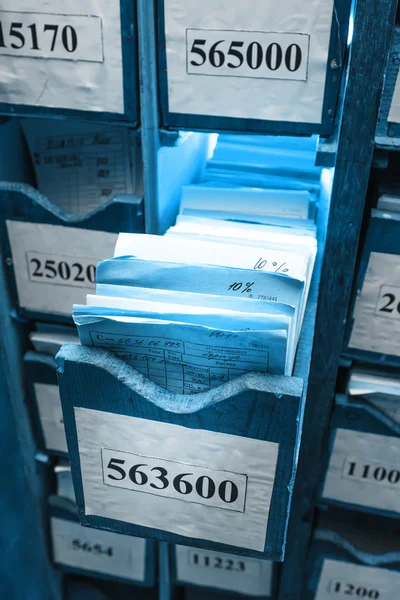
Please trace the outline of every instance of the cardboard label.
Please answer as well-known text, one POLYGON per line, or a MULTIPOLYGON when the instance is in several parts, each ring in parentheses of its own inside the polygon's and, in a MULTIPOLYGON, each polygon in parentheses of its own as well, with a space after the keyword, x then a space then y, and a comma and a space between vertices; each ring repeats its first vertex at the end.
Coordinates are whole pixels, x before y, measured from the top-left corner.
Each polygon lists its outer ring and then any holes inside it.
POLYGON ((145 578, 146 543, 144 539, 114 533, 108 531, 86 528, 75 522, 51 517, 51 530, 54 561, 58 564, 135 581, 143 582, 145 578))

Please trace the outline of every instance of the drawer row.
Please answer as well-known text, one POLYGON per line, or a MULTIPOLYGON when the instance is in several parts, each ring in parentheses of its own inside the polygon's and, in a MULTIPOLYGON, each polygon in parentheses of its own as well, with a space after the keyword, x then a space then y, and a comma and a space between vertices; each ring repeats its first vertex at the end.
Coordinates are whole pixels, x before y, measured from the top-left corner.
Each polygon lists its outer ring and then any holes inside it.
POLYGON ((66 116, 123 123, 135 127, 140 123, 140 95, 144 102, 149 95, 152 76, 157 77, 157 94, 159 101, 160 125, 165 128, 216 131, 222 130, 263 131, 329 134, 332 129, 341 76, 345 58, 350 6, 350 0, 308 0, 299 8, 294 0, 279 11, 273 1, 253 0, 251 10, 244 10, 240 2, 233 1, 228 12, 224 3, 207 0, 201 6, 192 0, 119 0, 111 6, 104 0, 73 2, 66 7, 62 0, 40 1, 32 5, 26 0, 16 0, 11 11, 1 11, 0 67, 4 76, 4 85, 0 94, 0 112, 11 115, 66 116), (288 23, 287 11, 295 15, 288 23), (140 90, 140 70, 144 88, 140 90))

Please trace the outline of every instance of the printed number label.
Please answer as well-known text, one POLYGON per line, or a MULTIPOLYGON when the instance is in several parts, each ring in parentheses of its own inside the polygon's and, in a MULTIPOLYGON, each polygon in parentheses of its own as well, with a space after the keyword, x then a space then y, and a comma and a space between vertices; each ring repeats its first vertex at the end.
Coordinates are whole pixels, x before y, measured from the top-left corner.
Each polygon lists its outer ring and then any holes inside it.
POLYGON ((386 285, 381 286, 375 312, 376 315, 397 319, 400 318, 400 287, 386 285))
POLYGON ((96 266, 92 259, 80 257, 54 256, 48 259, 46 254, 31 251, 26 253, 28 269, 29 280, 36 283, 47 283, 77 287, 91 287, 95 284, 96 272, 96 266))
POLYGON ((250 561, 240 557, 234 558, 229 555, 219 554, 214 554, 206 551, 190 549, 188 559, 189 557, 189 566, 196 568, 236 573, 242 573, 243 575, 258 576, 260 575, 260 564, 255 561, 250 561))
POLYGON ((187 73, 193 75, 214 75, 268 79, 307 80, 307 74, 310 36, 302 33, 281 33, 215 30, 187 29, 186 34, 187 56, 187 73))
POLYGON ((104 484, 150 494, 182 500, 193 503, 203 504, 233 511, 245 512, 245 501, 247 485, 247 476, 243 474, 215 470, 205 467, 181 463, 102 448, 102 458, 103 480, 104 484))
POLYGON ((113 556, 113 549, 110 545, 107 549, 103 548, 101 544, 93 544, 93 545, 88 542, 82 542, 78 539, 74 539, 72 542, 72 550, 87 552, 97 556, 102 556, 100 555, 111 557, 113 556))
POLYGON ((366 482, 379 484, 391 487, 400 483, 400 470, 392 466, 383 466, 377 461, 357 461, 357 459, 351 458, 347 458, 343 470, 343 477, 366 482))
POLYGON ((330 591, 331 595, 336 596, 352 596, 356 598, 360 598, 374 600, 378 600, 380 597, 380 593, 378 590, 360 585, 356 585, 349 583, 344 583, 340 581, 332 581, 330 587, 330 591))
POLYGON ((0 54, 15 56, 95 62, 103 62, 102 19, 96 16, 70 15, 61 15, 46 13, 22 12, 0 11, 0 54))

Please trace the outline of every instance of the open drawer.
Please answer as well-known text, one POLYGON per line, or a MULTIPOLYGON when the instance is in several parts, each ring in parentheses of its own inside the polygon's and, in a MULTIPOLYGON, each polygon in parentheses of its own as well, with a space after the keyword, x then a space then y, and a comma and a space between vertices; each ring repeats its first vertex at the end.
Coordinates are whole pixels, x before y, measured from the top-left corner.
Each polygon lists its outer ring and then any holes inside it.
POLYGON ((294 484, 300 440, 303 382, 297 378, 247 374, 210 391, 194 395, 178 395, 160 388, 108 351, 65 344, 57 355, 59 384, 76 498, 82 524, 146 538, 283 561, 291 499, 294 484))

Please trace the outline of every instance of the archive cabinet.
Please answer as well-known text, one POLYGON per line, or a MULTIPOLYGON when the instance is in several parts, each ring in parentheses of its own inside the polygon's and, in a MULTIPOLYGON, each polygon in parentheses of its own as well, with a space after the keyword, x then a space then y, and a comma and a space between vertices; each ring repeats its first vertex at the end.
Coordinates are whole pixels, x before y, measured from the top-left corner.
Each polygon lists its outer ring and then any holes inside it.
POLYGON ((400 513, 399 495, 400 479, 399 461, 400 457, 400 425, 386 414, 368 402, 350 401, 343 395, 338 395, 334 410, 326 470, 322 486, 320 504, 331 505, 399 519, 400 513))
POLYGON ((233 131, 285 134, 312 134, 329 135, 333 129, 341 78, 345 63, 350 6, 349 0, 288 1, 281 5, 271 0, 254 0, 244 3, 233 0, 228 5, 221 0, 209 0, 199 3, 194 0, 155 0, 157 4, 159 91, 161 110, 161 127, 178 130, 233 131))
POLYGON ((11 116, 16 115, 67 118, 122 123, 137 127, 139 123, 139 103, 136 0, 121 0, 111 3, 106 0, 70 0, 67 4, 61 0, 13 0, 12 6, 3 2, 0 11, 0 69, 2 85, 0 96, 0 114, 11 116))

